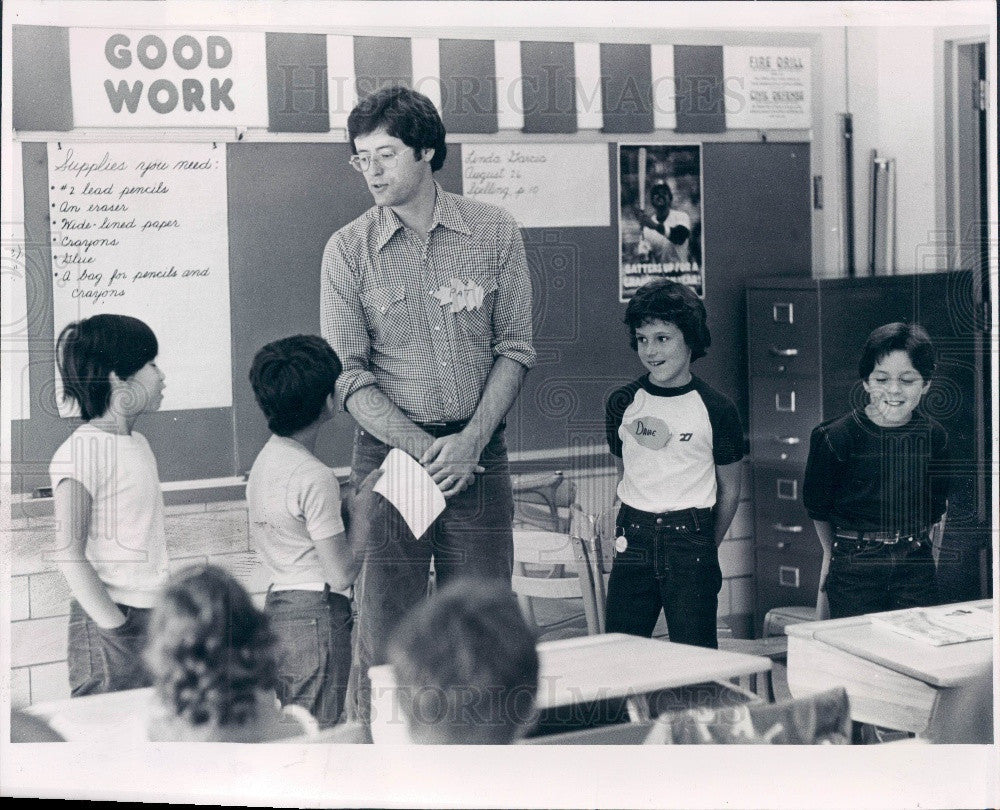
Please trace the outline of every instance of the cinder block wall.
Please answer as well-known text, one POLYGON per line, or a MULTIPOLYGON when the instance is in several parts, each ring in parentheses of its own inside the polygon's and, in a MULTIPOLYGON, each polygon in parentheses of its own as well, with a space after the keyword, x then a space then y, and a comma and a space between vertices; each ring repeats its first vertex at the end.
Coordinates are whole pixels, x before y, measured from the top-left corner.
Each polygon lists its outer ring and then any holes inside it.
MULTIPOLYGON (((54 520, 50 517, 14 519, 10 534, 13 559, 11 587, 11 705, 16 707, 70 696, 66 660, 69 593, 62 576, 44 557, 53 546, 54 520)), ((210 562, 234 573, 261 606, 268 583, 255 553, 250 550, 246 501, 219 502, 170 506, 166 507, 166 529, 171 571, 196 562, 210 562)), ((753 606, 752 573, 753 569, 752 520, 749 498, 749 476, 745 467, 743 499, 727 538, 720 548, 720 559, 724 580, 719 600, 719 615, 738 635, 753 606)), ((577 486, 577 498, 586 512, 597 513, 613 501, 614 475, 610 470, 589 471, 567 472, 577 486)))

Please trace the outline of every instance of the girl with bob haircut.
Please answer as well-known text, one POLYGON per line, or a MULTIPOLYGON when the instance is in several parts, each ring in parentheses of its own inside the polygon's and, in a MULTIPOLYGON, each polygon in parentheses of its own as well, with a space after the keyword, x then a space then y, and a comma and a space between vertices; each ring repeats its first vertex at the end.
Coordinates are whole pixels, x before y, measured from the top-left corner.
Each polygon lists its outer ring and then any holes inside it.
POLYGON ((266 614, 256 608, 246 590, 229 574, 216 566, 198 565, 183 569, 172 578, 153 612, 145 658, 154 682, 154 702, 146 733, 152 741, 259 742, 316 732, 317 726, 307 711, 297 706, 280 710, 275 694, 277 679, 276 640, 266 614))
POLYGON ((159 410, 163 398, 164 376, 155 363, 159 345, 153 332, 143 321, 123 315, 104 314, 68 324, 59 335, 56 350, 65 399, 77 404, 84 421, 57 450, 49 467, 56 520, 56 550, 50 557, 64 576, 71 591, 68 649, 69 678, 73 697, 148 686, 141 658, 149 612, 167 577, 163 500, 155 457, 145 437, 132 429, 139 416, 159 410))

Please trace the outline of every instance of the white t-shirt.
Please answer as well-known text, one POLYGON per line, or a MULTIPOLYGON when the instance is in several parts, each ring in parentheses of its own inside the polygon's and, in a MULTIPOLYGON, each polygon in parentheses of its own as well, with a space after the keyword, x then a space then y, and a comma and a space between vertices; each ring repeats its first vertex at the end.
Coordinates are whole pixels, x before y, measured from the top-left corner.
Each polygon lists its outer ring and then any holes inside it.
MULTIPOLYGON (((66 477, 78 481, 93 498, 85 550, 85 557, 93 566, 114 602, 143 609, 152 607, 168 577, 164 519, 164 504, 155 457, 145 437, 134 431, 129 435, 118 435, 104 432, 85 422, 57 449, 49 468, 53 491, 66 477)), ((58 562, 59 553, 57 549, 50 559, 58 562)))
POLYGON ((649 261, 661 263, 687 261, 689 257, 689 240, 687 239, 679 245, 673 244, 669 239, 670 230, 678 225, 687 229, 690 235, 691 225, 690 218, 687 213, 676 209, 671 209, 663 223, 664 235, 651 228, 642 227, 642 239, 649 247, 649 261))
POLYGON ((283 586, 323 582, 326 578, 313 540, 335 536, 345 531, 342 518, 339 483, 334 472, 294 439, 273 435, 258 454, 249 475, 246 492, 249 512, 251 539, 273 583, 283 586))
POLYGON ((709 508, 715 506, 717 490, 715 466, 734 463, 743 457, 743 433, 736 407, 728 398, 693 375, 690 382, 680 387, 666 388, 654 385, 646 375, 612 392, 606 407, 606 432, 611 453, 622 458, 624 473, 617 493, 623 503, 646 512, 661 513, 691 508, 709 508))

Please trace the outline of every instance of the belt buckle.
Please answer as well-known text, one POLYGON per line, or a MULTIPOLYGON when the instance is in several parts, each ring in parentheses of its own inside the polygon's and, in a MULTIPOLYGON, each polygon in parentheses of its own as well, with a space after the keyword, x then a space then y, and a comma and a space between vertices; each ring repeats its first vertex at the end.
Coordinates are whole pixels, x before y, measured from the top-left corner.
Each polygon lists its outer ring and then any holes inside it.
POLYGON ((897 531, 892 539, 885 540, 881 541, 886 545, 894 545, 899 543, 901 538, 901 532, 897 531))

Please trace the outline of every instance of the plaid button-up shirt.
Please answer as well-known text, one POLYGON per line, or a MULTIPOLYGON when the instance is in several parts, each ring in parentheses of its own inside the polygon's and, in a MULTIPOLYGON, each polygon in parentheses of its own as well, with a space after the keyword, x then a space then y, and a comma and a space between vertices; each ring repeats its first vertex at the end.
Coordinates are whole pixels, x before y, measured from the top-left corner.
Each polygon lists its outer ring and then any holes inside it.
POLYGON ((425 243, 408 231, 390 207, 376 206, 332 235, 325 248, 322 262, 320 319, 322 333, 344 364, 336 386, 341 408, 355 391, 373 383, 414 422, 466 420, 474 414, 495 358, 504 355, 529 369, 535 361, 531 323, 531 288, 522 238, 513 217, 503 209, 444 191, 437 183, 432 225, 425 243), (474 290, 469 301, 463 306, 451 290, 455 287, 474 290))

